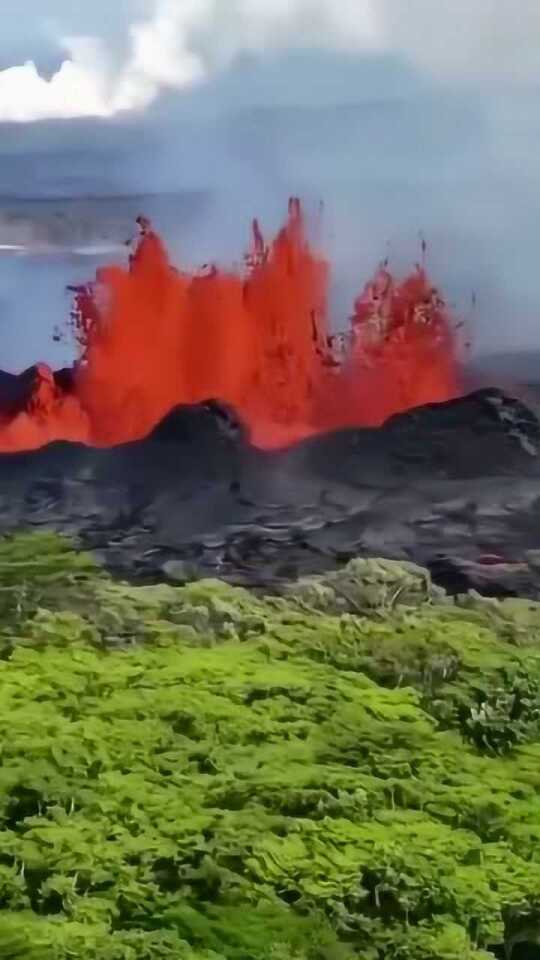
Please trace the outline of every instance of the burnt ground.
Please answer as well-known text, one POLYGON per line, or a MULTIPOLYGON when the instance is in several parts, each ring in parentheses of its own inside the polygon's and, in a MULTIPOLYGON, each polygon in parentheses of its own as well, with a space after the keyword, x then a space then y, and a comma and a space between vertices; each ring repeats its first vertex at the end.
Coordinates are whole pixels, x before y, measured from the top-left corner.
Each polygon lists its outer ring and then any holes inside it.
POLYGON ((213 402, 173 410, 145 440, 100 450, 62 441, 33 452, 0 455, 0 534, 23 529, 52 529, 74 536, 81 545, 91 549, 116 573, 134 580, 183 579, 194 576, 216 576, 238 583, 269 587, 291 577, 332 569, 356 555, 409 559, 430 567, 436 580, 455 592, 473 586, 495 595, 540 596, 540 422, 526 406, 497 390, 487 389, 448 403, 420 408, 395 417, 379 429, 347 429, 305 441, 283 452, 265 453, 251 447, 233 413, 213 402))

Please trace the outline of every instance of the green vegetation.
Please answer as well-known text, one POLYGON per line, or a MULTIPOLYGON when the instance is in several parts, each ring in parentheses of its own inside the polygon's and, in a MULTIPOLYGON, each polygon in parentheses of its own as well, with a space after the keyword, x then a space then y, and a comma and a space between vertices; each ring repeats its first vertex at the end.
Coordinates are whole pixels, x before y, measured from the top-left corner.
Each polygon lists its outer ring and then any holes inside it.
POLYGON ((345 960, 478 960, 511 956, 516 944, 540 942, 540 606, 523 601, 490 602, 473 595, 451 602, 419 568, 387 562, 355 561, 340 573, 294 584, 279 598, 262 599, 218 582, 134 587, 116 583, 64 541, 46 534, 0 540, 0 959, 5 960, 345 960))

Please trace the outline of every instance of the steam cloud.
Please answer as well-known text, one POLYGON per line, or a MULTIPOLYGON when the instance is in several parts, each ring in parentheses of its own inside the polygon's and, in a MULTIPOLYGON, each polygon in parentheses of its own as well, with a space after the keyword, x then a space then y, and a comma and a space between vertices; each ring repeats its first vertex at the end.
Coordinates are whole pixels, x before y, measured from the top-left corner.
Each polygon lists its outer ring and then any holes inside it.
POLYGON ((111 116, 122 111, 144 109, 164 89, 186 89, 230 64, 239 53, 285 48, 313 48, 364 52, 374 50, 397 53, 442 79, 469 79, 530 80, 540 72, 535 40, 540 32, 540 9, 535 0, 521 0, 519 16, 515 14, 515 0, 456 0, 449 5, 428 0, 339 0, 228 0, 154 0, 143 7, 131 0, 131 22, 125 22, 127 41, 120 63, 109 37, 85 35, 58 35, 55 44, 67 56, 50 77, 43 76, 33 60, 0 70, 0 121, 29 121, 80 116, 111 116))
POLYGON ((119 68, 105 42, 96 37, 79 36, 63 37, 58 43, 69 55, 50 79, 41 76, 33 60, 0 71, 0 121, 31 121, 50 118, 72 118, 78 116, 110 116, 125 110, 136 110, 146 107, 162 89, 188 87, 228 65, 239 52, 264 50, 269 47, 321 45, 328 48, 368 49, 376 44, 378 32, 369 0, 342 0, 338 13, 332 0, 231 0, 226 6, 217 0, 156 0, 152 15, 129 24, 128 55, 119 68))

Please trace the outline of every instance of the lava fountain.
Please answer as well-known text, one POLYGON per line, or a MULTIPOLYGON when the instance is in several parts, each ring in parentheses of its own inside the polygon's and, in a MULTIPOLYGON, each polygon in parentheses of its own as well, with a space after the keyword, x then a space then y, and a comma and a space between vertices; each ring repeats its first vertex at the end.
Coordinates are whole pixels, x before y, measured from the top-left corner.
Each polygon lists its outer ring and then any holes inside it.
POLYGON ((0 451, 28 450, 58 439, 76 440, 101 447, 142 438, 173 406, 215 398, 233 406, 246 425, 254 444, 266 448, 282 447, 310 435, 347 426, 377 426, 392 414, 423 404, 448 400, 460 393, 455 328, 441 297, 421 268, 399 283, 383 265, 355 302, 346 335, 331 335, 328 313, 329 264, 310 247, 299 201, 290 201, 287 221, 271 243, 266 244, 256 220, 244 271, 226 272, 213 267, 201 273, 182 272, 171 265, 164 244, 146 220, 140 219, 141 235, 127 267, 109 266, 99 270, 93 283, 76 289, 72 321, 79 352, 68 386, 61 386, 48 368, 38 364, 36 383, 25 409, 0 423, 0 451))

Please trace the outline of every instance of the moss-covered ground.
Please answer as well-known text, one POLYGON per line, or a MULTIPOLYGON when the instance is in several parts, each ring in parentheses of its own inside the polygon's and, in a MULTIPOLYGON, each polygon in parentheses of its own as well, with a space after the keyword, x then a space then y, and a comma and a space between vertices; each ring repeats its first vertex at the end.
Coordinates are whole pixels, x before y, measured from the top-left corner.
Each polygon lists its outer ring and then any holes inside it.
POLYGON ((358 560, 340 573, 290 586, 281 597, 263 599, 218 582, 135 587, 114 583, 86 557, 55 536, 35 535, 0 542, 0 958, 15 960, 328 960, 477 960, 520 955, 524 943, 540 942, 540 606, 522 601, 486 601, 473 595, 450 602, 417 567, 358 560))

